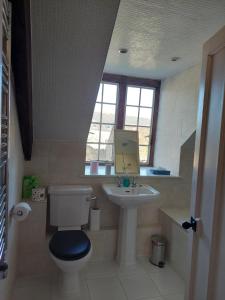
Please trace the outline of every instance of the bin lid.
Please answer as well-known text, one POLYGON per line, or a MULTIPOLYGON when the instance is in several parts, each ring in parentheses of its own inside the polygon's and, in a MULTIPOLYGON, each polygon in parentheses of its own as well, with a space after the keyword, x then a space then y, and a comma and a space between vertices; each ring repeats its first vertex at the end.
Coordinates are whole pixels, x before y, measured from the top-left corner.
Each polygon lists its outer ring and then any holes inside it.
POLYGON ((166 240, 163 236, 157 235, 153 235, 151 238, 152 243, 156 244, 160 246, 161 246, 166 244, 166 240))

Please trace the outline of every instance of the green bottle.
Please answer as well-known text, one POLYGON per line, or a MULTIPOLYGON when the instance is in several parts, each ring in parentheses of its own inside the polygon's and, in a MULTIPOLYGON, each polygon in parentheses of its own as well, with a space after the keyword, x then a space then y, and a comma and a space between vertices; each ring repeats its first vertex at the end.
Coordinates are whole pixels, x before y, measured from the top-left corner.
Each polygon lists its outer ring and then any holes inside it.
POLYGON ((128 177, 124 177, 123 180, 123 187, 129 187, 130 185, 130 179, 128 177))

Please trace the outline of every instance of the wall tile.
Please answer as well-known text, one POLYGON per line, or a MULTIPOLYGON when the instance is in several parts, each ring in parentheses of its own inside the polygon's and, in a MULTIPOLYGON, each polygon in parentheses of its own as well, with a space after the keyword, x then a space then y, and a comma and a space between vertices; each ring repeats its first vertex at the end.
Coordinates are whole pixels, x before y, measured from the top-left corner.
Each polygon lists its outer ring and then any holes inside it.
MULTIPOLYGON (((97 197, 97 204, 101 209, 101 231, 97 232, 87 232, 93 244, 93 250, 92 261, 102 261, 114 259, 116 254, 117 244, 117 231, 119 216, 119 207, 115 205, 108 200, 101 187, 102 183, 107 183, 114 182, 116 178, 92 177, 81 177, 82 172, 83 162, 77 162, 76 157, 77 151, 80 153, 79 144, 71 142, 47 141, 35 141, 34 146, 34 159, 25 165, 25 174, 34 174, 39 176, 43 185, 47 186, 51 184, 80 184, 91 185, 97 197)), ((137 178, 137 183, 148 184, 160 191, 160 195, 156 201, 142 207, 138 209, 138 223, 137 252, 139 256, 150 256, 150 238, 152 234, 161 232, 161 227, 159 217, 159 208, 163 206, 182 206, 187 205, 184 194, 189 191, 190 185, 189 181, 185 178, 137 178)), ((46 223, 46 203, 31 203, 33 210, 31 216, 25 223, 20 225, 20 233, 19 252, 21 265, 19 267, 19 275, 47 272, 51 272, 55 267, 49 257, 47 245, 48 245, 45 231, 46 223), (21 263, 28 258, 24 264, 21 263), (39 265, 38 260, 42 260, 39 265)))

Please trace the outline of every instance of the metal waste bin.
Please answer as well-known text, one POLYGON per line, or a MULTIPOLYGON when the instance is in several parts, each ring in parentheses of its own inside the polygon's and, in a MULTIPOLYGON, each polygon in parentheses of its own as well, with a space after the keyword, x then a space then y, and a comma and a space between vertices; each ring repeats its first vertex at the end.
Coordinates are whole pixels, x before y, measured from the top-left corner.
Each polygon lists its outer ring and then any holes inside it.
POLYGON ((152 251, 150 259, 150 262, 155 265, 161 268, 164 267, 165 263, 165 254, 166 242, 165 238, 159 235, 153 235, 151 238, 151 245, 152 251))

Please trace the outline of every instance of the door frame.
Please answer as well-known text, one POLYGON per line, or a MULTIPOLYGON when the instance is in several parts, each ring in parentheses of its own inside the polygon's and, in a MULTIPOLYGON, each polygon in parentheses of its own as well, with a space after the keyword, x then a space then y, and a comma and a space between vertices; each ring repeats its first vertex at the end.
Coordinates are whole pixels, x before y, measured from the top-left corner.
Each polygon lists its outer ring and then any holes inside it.
MULTIPOLYGON (((211 85, 211 79, 213 63, 213 56, 220 50, 225 47, 225 26, 205 43, 203 49, 202 68, 200 81, 198 110, 196 136, 196 140, 194 158, 192 184, 191 211, 191 215, 197 218, 200 216, 201 205, 203 200, 202 197, 203 177, 205 157, 208 117, 210 101, 211 85)), ((223 184, 225 165, 225 100, 223 100, 223 104, 221 124, 220 144, 219 149, 218 164, 216 180, 216 191, 214 205, 212 213, 213 215, 212 230, 209 260, 205 263, 209 263, 209 269, 207 291, 207 300, 212 300, 213 290, 215 280, 214 275, 219 230, 220 214, 220 209, 222 204, 223 184)), ((197 233, 190 232, 188 246, 188 275, 186 295, 186 300, 190 300, 194 299, 195 282, 197 251, 198 238, 202 231, 201 219, 198 225, 197 233)), ((225 99, 225 95, 223 90, 224 99, 225 99)))

